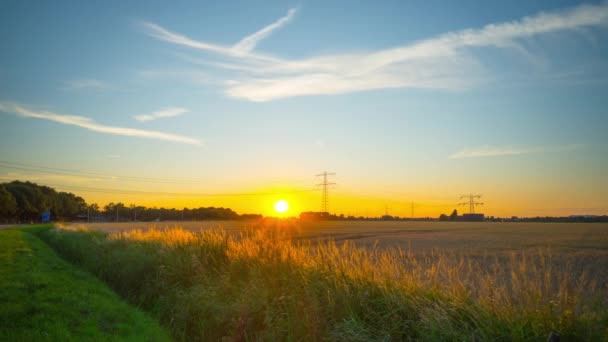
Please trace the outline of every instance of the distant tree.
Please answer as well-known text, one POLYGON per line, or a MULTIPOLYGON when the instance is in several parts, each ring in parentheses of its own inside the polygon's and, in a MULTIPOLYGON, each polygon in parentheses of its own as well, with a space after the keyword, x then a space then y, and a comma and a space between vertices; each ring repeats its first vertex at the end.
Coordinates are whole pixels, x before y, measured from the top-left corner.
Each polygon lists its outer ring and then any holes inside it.
POLYGON ((106 219, 111 220, 116 218, 115 204, 112 202, 109 203, 104 206, 104 207, 102 212, 106 219))
POLYGON ((13 195, 17 203, 17 215, 20 220, 27 221, 31 221, 38 220, 43 212, 50 209, 49 199, 40 189, 36 184, 28 182, 13 181, 4 185, 7 190, 13 195))
POLYGON ((120 203, 115 204, 113 210, 114 208, 114 215, 115 215, 114 219, 118 221, 122 219, 125 219, 125 216, 129 216, 127 212, 126 214, 127 208, 123 203, 119 202, 120 203))
POLYGON ((89 205, 87 209, 88 209, 87 216, 88 214, 89 219, 91 219, 91 220, 96 217, 99 213, 99 206, 97 203, 93 203, 89 205))
POLYGON ((140 221, 145 220, 146 216, 147 208, 143 206, 135 206, 137 207, 133 210, 135 211, 134 218, 137 222, 138 220, 140 221))
POLYGON ((13 194, 8 191, 4 186, 0 184, 0 220, 7 221, 14 219, 17 212, 17 202, 13 194))
MULTIPOLYGON (((228 220, 251 219, 263 219, 262 215, 253 214, 241 215, 228 208, 204 207, 190 209, 162 208, 150 208, 132 205, 127 207, 122 203, 109 202, 102 209, 96 204, 87 204, 83 198, 67 192, 59 192, 50 187, 28 182, 14 181, 0 185, 4 191, 0 190, 0 220, 18 219, 22 221, 38 221, 43 212, 50 210, 52 220, 71 220, 80 218, 87 215, 91 218, 102 216, 108 221, 125 220, 150 221, 159 220, 228 220)), ((344 218, 326 213, 316 213, 321 215, 320 218, 325 220, 344 218)))
POLYGON ((38 220, 43 212, 50 210, 52 219, 68 220, 77 218, 78 216, 86 211, 86 203, 84 199, 71 193, 63 192, 58 192, 52 188, 29 182, 14 181, 2 185, 5 189, 13 195, 17 205, 16 216, 19 220, 28 221, 33 221, 38 220))
POLYGON ((72 219, 76 218, 80 214, 84 214, 86 207, 86 202, 82 198, 70 193, 63 192, 59 192, 56 196, 56 200, 54 201, 59 207, 56 211, 56 216, 61 219, 72 219))
POLYGON ((136 205, 132 204, 130 204, 128 208, 128 213, 130 220, 131 220, 135 221, 137 216, 137 209, 136 205))
POLYGON ((41 186, 34 183, 29 183, 29 185, 33 187, 38 189, 43 195, 45 202, 45 206, 44 210, 51 210, 51 218, 56 218, 63 217, 64 207, 63 209, 63 204, 57 193, 53 188, 46 186, 41 186))
POLYGON ((439 221, 448 221, 449 219, 449 217, 445 214, 441 214, 439 217, 439 221))
POLYGON ((452 222, 453 221, 457 220, 458 216, 458 213, 456 209, 454 209, 449 218, 452 222))

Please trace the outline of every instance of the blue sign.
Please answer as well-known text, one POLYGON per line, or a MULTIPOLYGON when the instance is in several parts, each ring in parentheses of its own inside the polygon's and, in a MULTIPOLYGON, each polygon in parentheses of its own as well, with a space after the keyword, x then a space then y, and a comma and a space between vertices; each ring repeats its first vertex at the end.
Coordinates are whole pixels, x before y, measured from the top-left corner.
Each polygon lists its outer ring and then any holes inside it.
POLYGON ((51 221, 50 220, 51 215, 50 211, 45 211, 47 212, 42 213, 42 217, 41 218, 43 223, 47 223, 51 221))

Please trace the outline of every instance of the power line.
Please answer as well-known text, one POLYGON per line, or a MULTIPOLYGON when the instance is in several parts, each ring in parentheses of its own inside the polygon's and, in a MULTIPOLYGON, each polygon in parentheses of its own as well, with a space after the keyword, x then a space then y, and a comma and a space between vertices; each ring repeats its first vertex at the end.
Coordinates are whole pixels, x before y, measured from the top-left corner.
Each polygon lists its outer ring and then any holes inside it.
MULTIPOLYGON (((30 172, 34 172, 46 174, 72 176, 92 179, 97 180, 121 181, 139 182, 157 184, 170 184, 193 185, 200 184, 201 180, 185 178, 180 179, 176 178, 160 178, 119 175, 107 174, 99 172, 94 172, 79 170, 51 167, 39 165, 18 163, 9 162, 0 160, 0 169, 12 170, 30 172)), ((283 183, 287 182, 291 183, 296 182, 301 183, 310 181, 303 179, 265 180, 266 183, 283 183)))
MULTIPOLYGON (((122 189, 100 188, 73 185, 51 184, 46 183, 44 185, 58 189, 61 189, 73 191, 81 191, 112 194, 133 195, 160 195, 179 196, 202 197, 229 197, 252 196, 264 196, 282 194, 300 193, 318 191, 318 189, 302 189, 286 191, 270 192, 256 192, 234 193, 192 193, 170 192, 149 191, 122 189)), ((10 180, 6 177, 0 177, 1 179, 10 180)))
MULTIPOLYGON (((99 172, 94 172, 81 170, 61 168, 32 164, 18 163, 0 160, 0 169, 15 170, 29 172, 37 172, 43 174, 75 176, 92 179, 117 181, 117 180, 148 183, 161 183, 191 185, 198 184, 197 180, 184 178, 180 179, 144 177, 123 175, 110 175, 99 172)), ((303 189, 281 192, 258 192, 236 193, 190 193, 147 191, 124 189, 98 188, 79 186, 78 185, 48 184, 51 186, 68 190, 115 194, 138 195, 154 195, 197 196, 203 197, 222 196, 259 196, 308 192, 315 191, 320 189, 303 189)), ((324 172, 315 176, 322 177, 321 182, 316 185, 321 187, 322 192, 321 205, 322 212, 329 212, 330 208, 329 203, 329 193, 332 186, 336 185, 335 181, 330 183, 329 178, 337 173, 324 172)), ((453 206, 446 204, 412 203, 406 202, 410 204, 411 216, 414 217, 414 211, 415 207, 426 207, 433 208, 448 207, 453 206)), ((402 201, 390 199, 389 201, 402 203, 406 201, 402 201)), ((12 180, 7 177, 0 176, 0 178, 7 180, 12 180)))
POLYGON ((474 199, 479 199, 483 196, 480 194, 471 194, 473 193, 466 195, 461 195, 459 199, 463 199, 468 198, 468 202, 462 202, 457 205, 462 206, 469 205, 469 213, 475 213, 475 206, 481 206, 485 204, 481 202, 478 202, 474 199))
POLYGON ((16 163, 0 161, 0 168, 34 172, 41 172, 64 175, 75 176, 86 178, 101 178, 113 180, 119 179, 124 180, 140 182, 165 183, 186 184, 191 184, 196 180, 192 179, 191 180, 183 179, 169 179, 146 177, 119 175, 109 175, 97 172, 94 172, 79 170, 58 168, 39 165, 16 163))
MULTIPOLYGON (((415 208, 416 207, 440 208, 451 207, 457 205, 457 203, 446 203, 445 199, 436 199, 444 201, 444 203, 426 203, 414 201, 414 198, 407 198, 396 199, 392 197, 388 197, 372 195, 366 195, 365 198, 369 200, 374 200, 387 202, 394 203, 398 203, 401 205, 406 205, 411 207, 411 203, 414 202, 415 208)), ((341 190, 336 192, 343 195, 354 196, 362 196, 360 191, 349 191, 341 190)), ((392 194, 402 194, 402 192, 385 192, 392 194)), ((341 189, 345 188, 341 185, 341 189)), ((432 198, 428 200, 433 200, 432 198)))
POLYGON ((315 176, 318 177, 322 177, 322 182, 315 185, 323 187, 322 188, 321 208, 321 212, 325 212, 328 213, 329 211, 329 188, 337 183, 333 182, 328 182, 328 176, 333 176, 337 174, 335 173, 329 173, 326 171, 324 172, 315 176))

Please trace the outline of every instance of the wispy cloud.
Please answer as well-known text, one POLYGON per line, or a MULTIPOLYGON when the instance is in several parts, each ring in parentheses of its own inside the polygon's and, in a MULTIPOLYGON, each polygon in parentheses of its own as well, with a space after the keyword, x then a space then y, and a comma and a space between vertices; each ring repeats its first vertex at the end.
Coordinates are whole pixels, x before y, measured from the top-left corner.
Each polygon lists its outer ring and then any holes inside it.
POLYGON ((449 159, 477 158, 482 157, 488 157, 511 156, 527 154, 543 152, 544 150, 541 148, 524 148, 502 147, 482 146, 484 147, 472 148, 467 148, 457 152, 449 156, 449 159))
POLYGON ((248 53, 254 49, 259 42, 267 37, 274 31, 280 28, 289 22, 295 15, 298 10, 295 8, 291 8, 285 16, 279 19, 273 23, 250 35, 242 39, 231 48, 239 54, 244 54, 248 53))
POLYGON ((189 112, 189 110, 182 108, 168 108, 149 114, 144 114, 135 116, 135 119, 141 122, 151 121, 163 118, 175 117, 183 114, 189 112))
POLYGON ((76 79, 74 80, 70 80, 66 81, 62 89, 67 90, 81 90, 85 89, 102 90, 106 90, 112 88, 107 82, 95 79, 76 79))
POLYGON ((319 56, 301 59, 284 59, 253 51, 258 41, 293 18, 296 10, 290 10, 286 16, 250 36, 246 37, 234 46, 225 46, 195 40, 152 23, 144 23, 143 26, 148 34, 163 41, 216 54, 225 59, 221 62, 209 62, 210 66, 232 72, 224 81, 225 92, 228 96, 255 101, 266 101, 295 96, 321 94, 336 94, 383 88, 410 88, 461 89, 471 87, 483 79, 486 71, 475 54, 475 48, 489 47, 514 50, 533 58, 520 41, 533 36, 562 31, 578 32, 582 28, 599 26, 608 23, 608 3, 597 5, 581 5, 567 10, 540 14, 510 22, 491 24, 479 29, 472 29, 450 32, 428 39, 378 51, 319 56))
POLYGON ((0 173, 0 179, 8 181, 17 180, 40 181, 59 181, 71 183, 89 183, 94 182, 103 181, 104 179, 96 177, 85 177, 70 175, 65 175, 43 174, 32 172, 8 172, 4 173, 0 173))
POLYGON ((449 156, 449 159, 480 158, 487 157, 513 156, 537 153, 551 152, 566 151, 570 151, 584 146, 580 144, 567 145, 546 147, 509 147, 489 146, 485 146, 474 148, 465 148, 449 156))
POLYGON ((161 140, 196 145, 202 145, 201 141, 197 139, 189 137, 155 131, 144 130, 124 127, 111 126, 100 124, 89 118, 81 116, 57 114, 52 112, 31 110, 20 105, 0 103, 0 112, 13 113, 21 117, 42 119, 83 128, 92 131, 109 134, 161 140))

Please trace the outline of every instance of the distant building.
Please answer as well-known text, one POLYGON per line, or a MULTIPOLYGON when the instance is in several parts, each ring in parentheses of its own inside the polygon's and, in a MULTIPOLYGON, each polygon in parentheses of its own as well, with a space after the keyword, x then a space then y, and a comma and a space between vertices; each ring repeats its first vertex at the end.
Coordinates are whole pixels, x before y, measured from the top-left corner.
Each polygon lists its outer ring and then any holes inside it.
POLYGON ((458 217, 458 220, 461 221, 465 221, 469 222, 472 221, 479 222, 484 221, 484 214, 480 213, 466 213, 458 217))
POLYGON ((599 217, 596 215, 570 215, 569 218, 574 220, 578 220, 593 219, 599 217))
POLYGON ((480 213, 466 213, 460 216, 458 214, 457 210, 453 210, 453 211, 449 216, 445 214, 441 214, 439 218, 439 221, 459 221, 476 222, 480 222, 485 220, 485 218, 484 214, 480 213))
POLYGON ((310 221, 315 221, 328 220, 335 219, 335 216, 332 215, 327 212, 303 212, 299 215, 301 220, 310 221))

